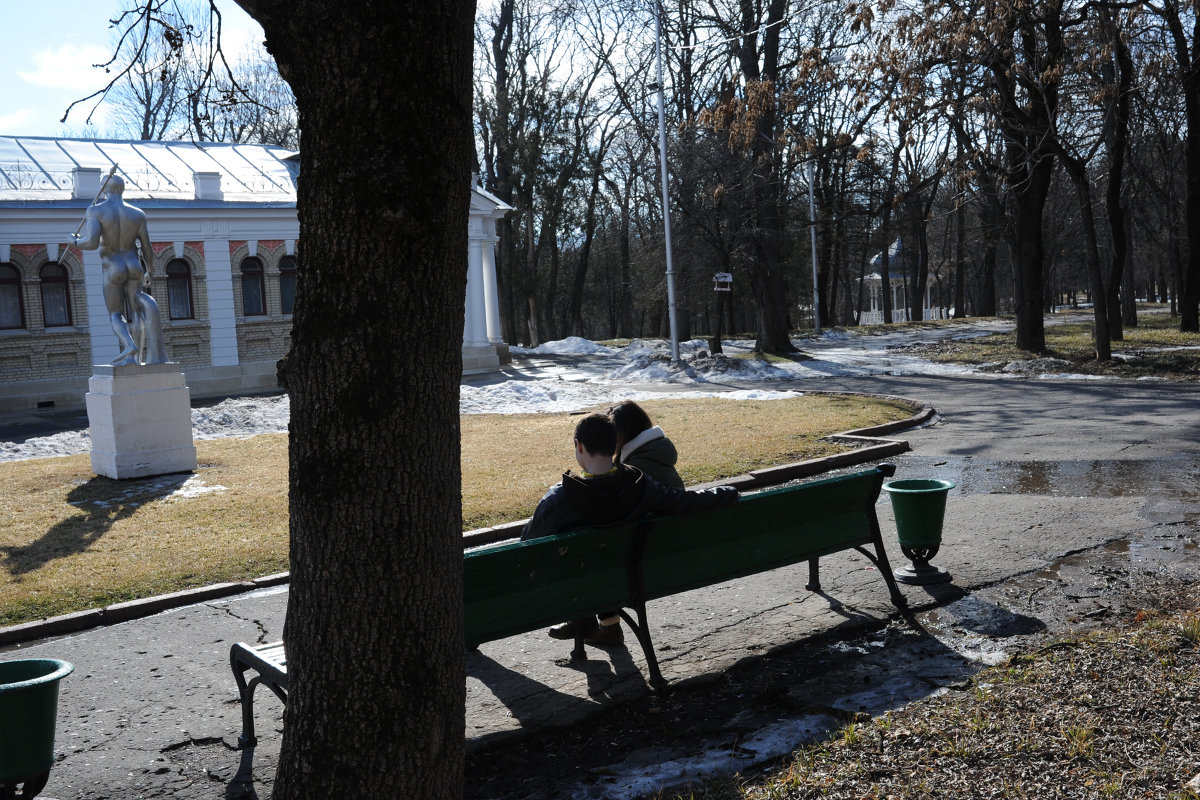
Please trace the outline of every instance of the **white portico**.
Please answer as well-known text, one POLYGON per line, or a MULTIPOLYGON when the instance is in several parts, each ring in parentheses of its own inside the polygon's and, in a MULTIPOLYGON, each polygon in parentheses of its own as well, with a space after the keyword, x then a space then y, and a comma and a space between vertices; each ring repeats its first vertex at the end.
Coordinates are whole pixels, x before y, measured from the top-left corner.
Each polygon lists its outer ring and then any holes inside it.
POLYGON ((468 271, 462 355, 464 372, 493 368, 511 360, 507 344, 502 341, 500 326, 495 256, 496 223, 513 208, 479 186, 478 175, 473 175, 470 213, 468 228, 468 271))

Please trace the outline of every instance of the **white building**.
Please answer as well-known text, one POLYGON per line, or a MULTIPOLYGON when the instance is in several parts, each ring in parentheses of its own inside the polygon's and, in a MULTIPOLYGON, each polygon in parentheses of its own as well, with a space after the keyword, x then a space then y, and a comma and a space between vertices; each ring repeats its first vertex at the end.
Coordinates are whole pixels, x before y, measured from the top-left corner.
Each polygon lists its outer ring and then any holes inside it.
MULTIPOLYGON (((154 252, 151 291, 160 305, 169 358, 181 364, 194 398, 276 389, 276 362, 287 353, 296 283, 298 236, 295 187, 299 169, 299 154, 274 146, 176 142, 137 142, 0 136, 0 410, 82 407, 92 364, 108 364, 119 352, 103 302, 101 265, 98 251, 79 251, 71 238, 113 164, 126 182, 125 199, 146 211, 154 252)), ((462 355, 464 371, 487 369, 509 359, 500 332, 494 258, 495 221, 512 209, 473 182, 469 227, 468 285, 462 355)))

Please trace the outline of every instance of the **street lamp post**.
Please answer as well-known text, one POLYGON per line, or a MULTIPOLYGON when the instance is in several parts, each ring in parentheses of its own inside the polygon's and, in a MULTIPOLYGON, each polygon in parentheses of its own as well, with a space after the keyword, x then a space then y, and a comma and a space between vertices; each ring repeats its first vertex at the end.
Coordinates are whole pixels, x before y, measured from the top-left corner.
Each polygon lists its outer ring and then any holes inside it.
POLYGON ((808 182, 810 214, 810 230, 812 273, 814 330, 818 335, 821 331, 821 324, 819 306, 819 288, 817 256, 818 256, 814 191, 814 170, 813 163, 810 159, 808 163, 808 182))
POLYGON ((656 38, 658 111, 662 206, 664 221, 664 242, 666 261, 666 276, 668 296, 668 310, 671 341, 671 363, 679 363, 679 342, 676 309, 669 201, 667 155, 667 144, 665 118, 660 0, 652 0, 654 7, 656 38))

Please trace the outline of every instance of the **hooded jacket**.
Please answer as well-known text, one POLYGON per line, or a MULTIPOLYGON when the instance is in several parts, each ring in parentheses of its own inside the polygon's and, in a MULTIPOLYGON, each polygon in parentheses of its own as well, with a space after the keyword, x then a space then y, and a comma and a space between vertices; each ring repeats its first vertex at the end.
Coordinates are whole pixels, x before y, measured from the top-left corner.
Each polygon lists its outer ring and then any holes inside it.
POLYGON ((700 491, 689 491, 660 484, 636 468, 622 465, 607 475, 583 478, 570 472, 564 473, 561 483, 555 485, 544 495, 522 533, 522 540, 557 534, 581 527, 612 525, 633 520, 652 512, 675 514, 694 513, 737 502, 738 492, 734 487, 722 486, 700 491))
POLYGON ((621 447, 618 462, 638 469, 661 484, 682 489, 685 485, 675 468, 678 458, 677 449, 659 426, 654 426, 640 433, 621 447))

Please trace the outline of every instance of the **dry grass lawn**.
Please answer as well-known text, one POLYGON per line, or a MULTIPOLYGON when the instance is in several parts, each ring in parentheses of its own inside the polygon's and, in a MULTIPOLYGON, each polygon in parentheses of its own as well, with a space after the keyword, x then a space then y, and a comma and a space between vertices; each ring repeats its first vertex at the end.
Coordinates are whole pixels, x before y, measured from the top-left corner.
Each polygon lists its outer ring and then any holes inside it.
POLYGON ((1175 380, 1200 380, 1200 334, 1179 332, 1179 317, 1173 317, 1160 307, 1139 307, 1138 327, 1124 329, 1124 339, 1112 342, 1113 360, 1101 363, 1095 360, 1095 344, 1090 321, 1047 326, 1045 330, 1046 353, 1036 354, 1016 348, 1016 333, 1012 331, 970 339, 950 340, 915 345, 902 349, 924 355, 934 361, 986 365, 999 369, 1009 362, 1032 359, 1042 355, 1071 362, 1071 370, 1079 373, 1129 378, 1158 377, 1175 380))
MULTIPOLYGON (((119 482, 92 475, 87 454, 0 464, 0 519, 7 521, 0 533, 0 626, 211 583, 249 578, 287 570, 287 434, 197 442, 199 468, 195 474, 119 482)), ((844 450, 846 446, 820 441, 827 434, 908 417, 913 411, 901 403, 857 397, 806 396, 792 400, 732 401, 717 398, 644 402, 655 423, 663 425, 681 453, 679 472, 689 484, 733 476, 765 466, 802 460, 844 450)), ((463 515, 466 530, 529 517, 541 495, 565 469, 574 467, 571 448, 575 414, 470 415, 462 418, 463 515)))

